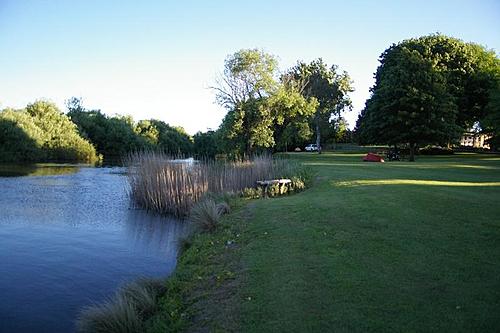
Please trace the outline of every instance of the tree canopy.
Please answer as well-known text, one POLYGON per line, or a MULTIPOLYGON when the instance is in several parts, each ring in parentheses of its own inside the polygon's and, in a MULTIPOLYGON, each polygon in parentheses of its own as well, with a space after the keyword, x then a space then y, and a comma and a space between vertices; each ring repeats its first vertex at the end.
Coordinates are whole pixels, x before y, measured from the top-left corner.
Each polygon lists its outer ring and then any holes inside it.
POLYGON ((412 160, 415 147, 420 144, 449 144, 455 142, 465 130, 471 127, 473 123, 485 118, 490 96, 499 67, 498 59, 494 53, 476 44, 463 42, 457 39, 439 35, 432 35, 414 39, 409 39, 389 47, 380 57, 380 64, 375 75, 375 84, 371 89, 372 93, 358 119, 356 129, 360 143, 409 144, 412 160))
POLYGON ((6 109, 0 112, 0 160, 6 162, 64 161, 87 162, 95 162, 98 158, 95 149, 91 143, 79 135, 76 125, 51 102, 41 100, 28 105, 25 109, 18 110, 6 109))
POLYGON ((81 135, 89 140, 95 145, 98 152, 106 158, 114 159, 122 157, 130 152, 147 149, 152 150, 156 149, 164 151, 174 155, 189 155, 192 151, 192 138, 180 127, 173 127, 162 121, 153 119, 149 120, 142 120, 136 123, 131 116, 116 116, 110 117, 104 114, 99 110, 88 110, 84 108, 80 99, 76 98, 71 98, 67 103, 69 117, 77 125, 81 135))
POLYGON ((345 72, 337 74, 337 66, 328 67, 320 59, 308 65, 300 63, 284 75, 278 76, 278 63, 274 57, 259 50, 252 49, 239 51, 227 58, 223 74, 215 88, 217 93, 217 102, 229 109, 219 130, 225 149, 240 154, 247 154, 264 149, 281 149, 286 150, 290 147, 303 145, 313 134, 312 125, 319 124, 316 129, 319 139, 319 126, 331 127, 330 118, 351 106, 347 93, 352 91, 350 78, 345 72))
POLYGON ((308 64, 300 62, 286 73, 284 78, 295 81, 301 88, 302 95, 306 98, 315 98, 318 102, 314 115, 315 116, 309 119, 315 130, 316 136, 316 144, 321 148, 321 139, 322 133, 328 135, 331 139, 335 139, 335 127, 331 120, 335 116, 339 116, 343 111, 352 109, 352 103, 348 94, 354 91, 352 81, 347 72, 339 72, 338 66, 334 65, 330 67, 320 58, 308 64))

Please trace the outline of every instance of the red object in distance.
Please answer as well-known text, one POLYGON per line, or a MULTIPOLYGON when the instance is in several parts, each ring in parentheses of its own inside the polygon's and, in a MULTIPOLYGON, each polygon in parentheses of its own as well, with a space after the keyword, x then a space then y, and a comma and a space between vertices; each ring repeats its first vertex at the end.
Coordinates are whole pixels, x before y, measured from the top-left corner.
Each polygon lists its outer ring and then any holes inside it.
POLYGON ((368 162, 384 162, 384 159, 380 156, 376 154, 372 153, 368 153, 367 155, 363 157, 363 161, 368 162))

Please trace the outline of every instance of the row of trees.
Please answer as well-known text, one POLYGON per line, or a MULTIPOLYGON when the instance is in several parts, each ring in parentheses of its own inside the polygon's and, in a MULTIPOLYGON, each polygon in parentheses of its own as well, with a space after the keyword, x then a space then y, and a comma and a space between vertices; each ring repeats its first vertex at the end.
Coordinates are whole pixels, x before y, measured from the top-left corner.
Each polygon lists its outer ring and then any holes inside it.
POLYGON ((37 101, 20 110, 6 109, 0 112, 0 162, 32 162, 47 161, 94 162, 103 157, 111 160, 120 158, 132 151, 145 150, 160 150, 175 155, 189 155, 193 153, 193 145, 192 138, 180 127, 173 127, 160 120, 142 120, 136 123, 130 116, 107 116, 99 110, 88 110, 83 107, 81 99, 71 98, 67 103, 68 111, 65 115, 53 103, 46 101, 37 101))
MULTIPOLYGON (((138 122, 127 116, 108 117, 99 110, 87 110, 80 99, 72 98, 67 102, 68 114, 63 114, 51 103, 39 101, 22 110, 7 109, 0 113, 0 150, 3 160, 94 160, 98 154, 111 158, 121 157, 128 152, 147 149, 158 149, 173 154, 212 157, 219 153, 237 156, 250 155, 263 150, 286 151, 315 140, 318 145, 343 141, 353 137, 341 112, 352 109, 349 93, 353 91, 351 79, 347 73, 339 71, 337 65, 329 66, 320 58, 309 63, 300 62, 283 72, 279 72, 277 58, 258 49, 243 49, 227 57, 222 73, 214 86, 217 102, 226 108, 227 112, 219 128, 215 131, 199 132, 192 139, 181 127, 173 127, 159 120, 142 120, 138 122)), ((493 135, 490 144, 499 146, 500 142, 500 62, 495 53, 481 46, 438 34, 407 40, 391 46, 381 55, 370 97, 357 121, 355 135, 361 144, 409 145, 412 159, 417 146, 429 144, 452 145, 465 131, 474 127, 493 135)))
POLYGON ((227 113, 217 131, 209 131, 205 133, 197 133, 194 137, 194 152, 199 155, 212 156, 219 152, 237 156, 250 155, 263 150, 286 150, 304 146, 314 137, 319 147, 323 141, 333 142, 348 130, 345 121, 340 115, 341 111, 352 108, 348 94, 353 91, 351 80, 346 72, 339 72, 337 66, 328 67, 320 58, 308 64, 301 62, 281 74, 278 69, 278 62, 274 56, 257 49, 243 49, 229 56, 225 62, 224 70, 213 88, 216 92, 216 101, 227 109, 227 113))
POLYGON ((26 110, 4 110, 1 114, 2 126, 10 129, 1 131, 0 149, 4 150, 3 159, 13 161, 36 161, 53 160, 76 161, 94 161, 99 155, 109 159, 119 158, 132 151, 157 149, 176 155, 194 155, 198 157, 212 157, 220 153, 240 157, 262 151, 284 151, 300 147, 315 140, 318 145, 342 141, 351 136, 341 112, 352 108, 348 94, 353 90, 351 80, 346 72, 340 72, 335 65, 329 67, 320 58, 308 64, 301 62, 282 73, 278 70, 278 62, 274 56, 257 49, 245 49, 232 54, 226 59, 223 73, 219 78, 215 87, 218 103, 228 110, 218 130, 196 133, 192 139, 181 127, 173 127, 159 120, 143 120, 136 122, 129 116, 107 116, 99 110, 86 109, 79 98, 71 98, 67 102, 68 113, 62 114, 53 103, 40 101, 28 106, 26 110), (32 122, 49 128, 41 140, 37 130, 33 129, 32 122), (28 114, 33 107, 39 110, 34 118, 28 114), (21 141, 21 147, 9 143, 21 141), (41 117, 43 121, 37 122, 33 120, 41 117))
POLYGON ((498 143, 499 138, 500 116, 499 103, 500 61, 494 52, 474 43, 466 43, 460 40, 438 34, 403 41, 388 48, 380 57, 380 64, 375 75, 375 85, 370 89, 372 93, 358 119, 356 126, 357 137, 361 144, 388 144, 395 145, 408 144, 410 148, 410 160, 414 159, 415 150, 420 145, 434 144, 449 145, 456 143, 463 133, 474 127, 493 135, 491 145, 498 143))
POLYGON ((104 114, 99 110, 88 110, 82 104, 82 100, 74 97, 67 101, 68 117, 77 125, 80 135, 93 143, 99 154, 109 159, 119 158, 132 151, 147 150, 160 150, 175 155, 190 155, 193 151, 193 144, 192 139, 185 131, 182 127, 173 127, 162 121, 153 119, 149 120, 142 120, 135 122, 131 116, 116 116, 110 117, 104 114))

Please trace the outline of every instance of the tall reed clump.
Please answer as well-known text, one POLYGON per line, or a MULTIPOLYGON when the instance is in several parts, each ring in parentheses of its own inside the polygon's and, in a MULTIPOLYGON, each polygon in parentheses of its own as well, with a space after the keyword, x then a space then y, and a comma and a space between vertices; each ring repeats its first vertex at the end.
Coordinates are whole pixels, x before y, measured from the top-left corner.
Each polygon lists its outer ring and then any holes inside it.
POLYGON ((140 333, 145 331, 144 323, 158 311, 160 296, 165 293, 166 287, 162 281, 153 279, 142 278, 121 288, 114 296, 103 303, 89 306, 83 309, 79 316, 77 323, 78 331, 82 333, 140 333))
POLYGON ((247 188, 254 188, 257 180, 272 179, 294 176, 298 164, 289 160, 275 159, 269 155, 262 155, 249 160, 232 162, 202 161, 188 163, 177 160, 166 154, 159 152, 137 152, 129 155, 125 163, 129 166, 128 178, 130 185, 130 193, 133 200, 139 207, 164 214, 173 214, 177 216, 185 216, 190 211, 191 207, 208 193, 238 193, 247 188))

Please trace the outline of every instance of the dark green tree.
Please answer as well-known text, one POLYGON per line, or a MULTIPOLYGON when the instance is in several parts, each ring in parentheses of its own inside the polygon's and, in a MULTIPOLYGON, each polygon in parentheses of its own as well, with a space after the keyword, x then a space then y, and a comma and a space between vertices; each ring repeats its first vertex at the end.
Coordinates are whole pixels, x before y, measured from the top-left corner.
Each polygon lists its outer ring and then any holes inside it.
MULTIPOLYGON (((346 71, 340 73, 336 64, 329 67, 320 58, 308 64, 301 62, 289 70, 286 76, 297 82, 299 86, 302 86, 301 91, 305 98, 310 98, 314 97, 318 102, 317 108, 311 120, 316 134, 316 144, 321 148, 322 137, 322 133, 331 131, 331 117, 340 115, 345 110, 351 110, 352 104, 348 94, 354 90, 352 86, 352 81, 346 71)), ((319 153, 322 153, 320 148, 319 153)))
POLYGON ((495 54, 481 46, 438 34, 407 40, 393 45, 382 54, 380 60, 381 64, 377 70, 375 86, 371 89, 372 94, 358 120, 356 130, 360 143, 409 143, 412 156, 417 143, 449 145, 457 141, 463 131, 468 130, 476 123, 487 116, 487 106, 500 68, 499 61, 495 54), (396 111, 399 117, 393 118, 396 111), (397 121, 404 121, 405 126, 397 121))
POLYGON ((193 151, 194 156, 199 159, 207 159, 205 158, 213 159, 219 153, 220 145, 217 131, 210 130, 206 132, 197 132, 193 138, 194 142, 193 151))
POLYGON ((496 77, 500 74, 500 61, 495 52, 475 43, 467 43, 459 39, 439 34, 434 34, 418 38, 406 40, 400 43, 409 49, 417 51, 424 58, 432 62, 433 68, 444 75, 446 82, 446 88, 449 94, 453 96, 457 115, 456 124, 467 130, 471 129, 474 123, 478 122, 486 116, 486 107, 489 102, 489 96, 495 84, 496 77))
POLYGON ((360 133, 362 143, 379 143, 396 145, 402 143, 408 143, 410 147, 410 161, 414 160, 415 147, 419 144, 445 143, 458 137, 461 132, 459 127, 455 125, 457 118, 457 111, 454 107, 453 98, 447 89, 445 76, 434 68, 433 61, 423 57, 418 51, 410 49, 404 45, 393 45, 382 54, 381 64, 377 70, 375 85, 372 89, 372 94, 358 120, 357 128, 360 133))
POLYGON ((491 89, 490 94, 489 102, 486 107, 486 116, 482 119, 481 123, 482 131, 492 137, 488 140, 491 150, 497 151, 500 147, 500 77, 496 80, 496 85, 491 89))
POLYGON ((158 137, 157 148, 164 151, 174 155, 184 156, 192 154, 193 144, 192 139, 186 132, 182 127, 174 127, 162 121, 151 119, 150 122, 158 132, 158 137))
POLYGON ((131 152, 141 150, 160 150, 175 155, 189 155, 192 151, 192 138, 180 127, 173 127, 162 121, 153 119, 149 120, 142 120, 136 123, 131 116, 118 116, 108 117, 99 110, 88 110, 83 107, 81 99, 75 98, 71 98, 67 103, 68 111, 68 115, 78 126, 81 135, 87 138, 96 146, 98 151, 108 159, 114 160, 122 157, 131 152))

